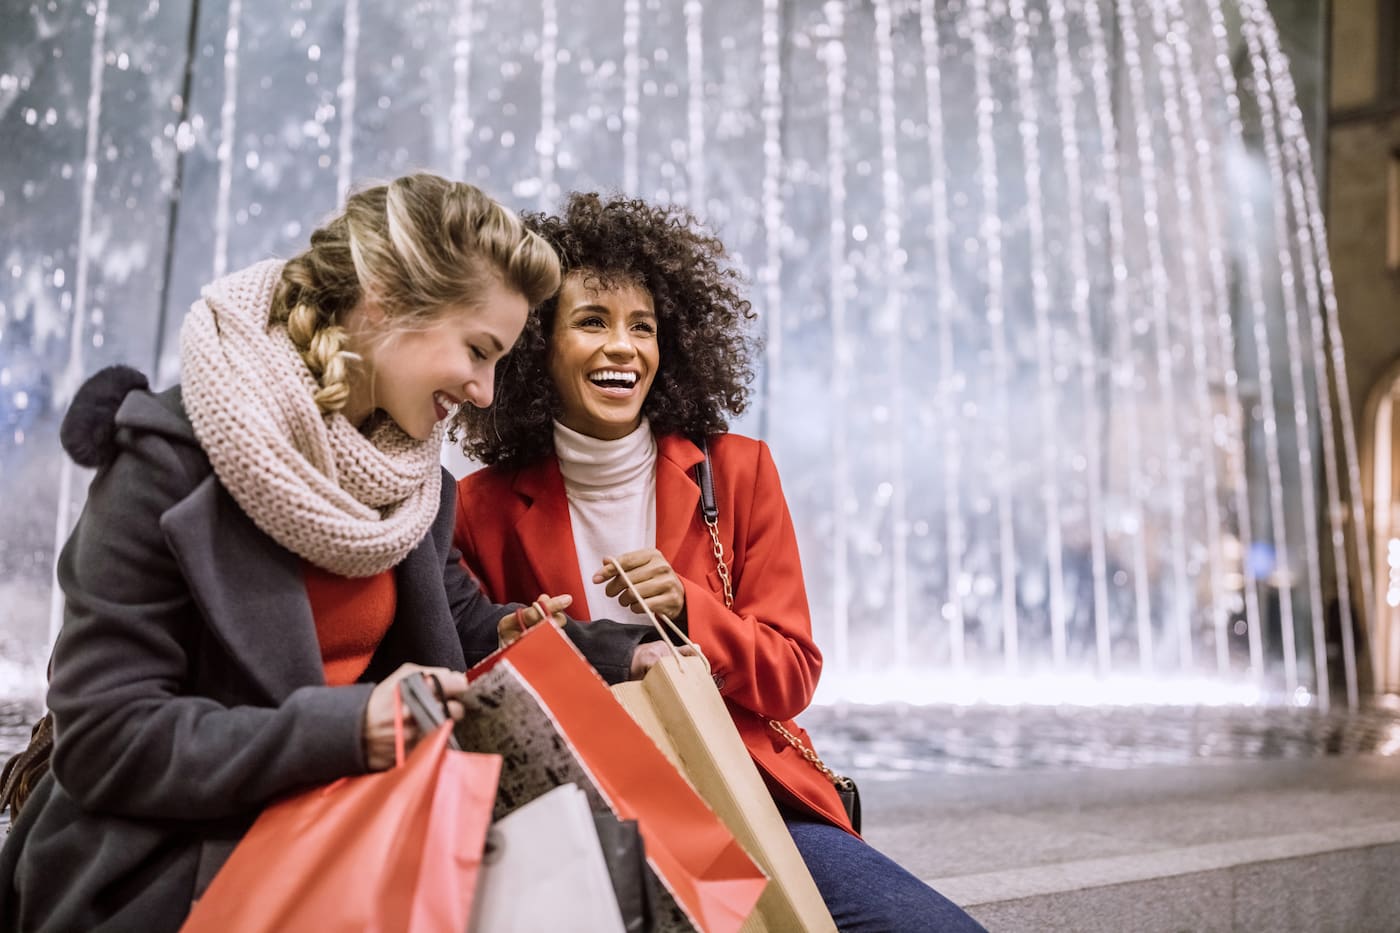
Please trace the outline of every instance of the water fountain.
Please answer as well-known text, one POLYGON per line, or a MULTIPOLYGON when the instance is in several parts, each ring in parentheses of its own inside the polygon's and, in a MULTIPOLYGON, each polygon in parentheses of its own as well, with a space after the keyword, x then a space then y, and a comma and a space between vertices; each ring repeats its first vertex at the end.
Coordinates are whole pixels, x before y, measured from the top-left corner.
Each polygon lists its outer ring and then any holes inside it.
POLYGON ((1310 139, 1284 44, 1265 0, 798 0, 502 4, 486 0, 176 3, 118 16, 99 0, 87 9, 7 12, 0 58, 0 129, 17 148, 0 169, 0 429, 0 497, 15 504, 0 541, 0 653, 24 682, 36 682, 47 647, 52 549, 71 523, 86 478, 56 462, 56 418, 79 375, 116 360, 157 368, 158 384, 176 380, 174 337, 183 308, 211 274, 296 247, 354 180, 427 167, 469 179, 523 208, 549 207, 567 189, 604 187, 686 204, 719 229, 749 275, 766 345, 754 412, 738 426, 772 444, 799 529, 830 699, 1060 699, 1081 688, 1100 698, 1278 700, 1327 705, 1335 677, 1351 706, 1360 698, 1352 625, 1338 625, 1336 670, 1328 672, 1328 595, 1343 621, 1371 603, 1366 551, 1355 440, 1310 139))

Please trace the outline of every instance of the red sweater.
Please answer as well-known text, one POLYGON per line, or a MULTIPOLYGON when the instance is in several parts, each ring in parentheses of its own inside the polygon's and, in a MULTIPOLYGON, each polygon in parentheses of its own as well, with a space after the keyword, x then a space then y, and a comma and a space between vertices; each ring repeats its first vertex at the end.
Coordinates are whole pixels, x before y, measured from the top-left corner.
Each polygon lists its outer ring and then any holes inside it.
POLYGON ((393 569, 368 578, 352 578, 335 575, 302 560, 302 573, 315 624, 327 686, 341 686, 354 683, 363 674, 394 619, 397 593, 393 569))

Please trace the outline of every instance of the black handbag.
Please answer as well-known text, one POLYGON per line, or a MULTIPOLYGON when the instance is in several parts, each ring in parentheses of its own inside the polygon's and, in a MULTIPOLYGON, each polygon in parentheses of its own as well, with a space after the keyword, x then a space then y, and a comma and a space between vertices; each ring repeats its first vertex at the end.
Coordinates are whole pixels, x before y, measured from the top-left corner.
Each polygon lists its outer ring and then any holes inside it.
MULTIPOLYGON (((733 599, 732 584, 729 569, 723 555, 723 547, 718 534, 719 511, 717 506, 708 444, 703 441, 699 444, 705 459, 694 467, 694 475, 700 490, 700 507, 703 519, 710 533, 718 572, 723 587, 725 606, 732 609, 733 599)), ((835 772, 822 761, 815 751, 775 719, 767 719, 768 726, 779 734, 810 763, 832 782, 853 827, 858 834, 861 830, 861 807, 859 790, 854 780, 835 772)))

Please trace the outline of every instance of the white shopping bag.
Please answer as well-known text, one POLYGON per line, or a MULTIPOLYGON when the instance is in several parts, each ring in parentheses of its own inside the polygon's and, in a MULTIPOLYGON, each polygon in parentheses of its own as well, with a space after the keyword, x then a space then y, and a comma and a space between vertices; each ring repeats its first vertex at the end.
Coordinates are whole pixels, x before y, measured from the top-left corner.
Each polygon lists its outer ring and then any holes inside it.
POLYGON ((586 794, 575 784, 562 784, 496 821, 489 830, 473 910, 471 933, 554 933, 561 930, 586 930, 601 933, 624 933, 624 926, 586 794))

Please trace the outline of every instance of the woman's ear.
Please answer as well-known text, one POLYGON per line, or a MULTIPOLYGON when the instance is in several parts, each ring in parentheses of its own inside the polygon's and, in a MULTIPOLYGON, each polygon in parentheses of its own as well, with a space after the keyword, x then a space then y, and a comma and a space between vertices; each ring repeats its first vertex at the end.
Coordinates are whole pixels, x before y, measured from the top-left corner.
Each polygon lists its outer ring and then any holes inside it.
POLYGON ((373 299, 364 298, 358 308, 364 316, 364 320, 376 329, 382 327, 386 320, 386 316, 380 304, 373 299))
POLYGON ((382 335, 387 317, 379 303, 366 297, 344 313, 339 323, 355 340, 368 340, 382 335))

